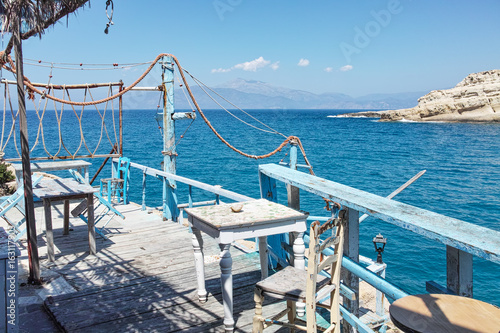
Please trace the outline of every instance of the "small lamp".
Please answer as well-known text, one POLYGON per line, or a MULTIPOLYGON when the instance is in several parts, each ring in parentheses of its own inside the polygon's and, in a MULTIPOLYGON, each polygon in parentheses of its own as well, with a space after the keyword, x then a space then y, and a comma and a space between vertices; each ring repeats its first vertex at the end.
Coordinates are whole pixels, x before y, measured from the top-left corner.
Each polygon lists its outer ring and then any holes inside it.
POLYGON ((385 238, 379 233, 374 239, 373 237, 373 242, 375 249, 375 250, 377 253, 377 263, 383 263, 382 256, 385 246, 387 242, 387 239, 385 238))

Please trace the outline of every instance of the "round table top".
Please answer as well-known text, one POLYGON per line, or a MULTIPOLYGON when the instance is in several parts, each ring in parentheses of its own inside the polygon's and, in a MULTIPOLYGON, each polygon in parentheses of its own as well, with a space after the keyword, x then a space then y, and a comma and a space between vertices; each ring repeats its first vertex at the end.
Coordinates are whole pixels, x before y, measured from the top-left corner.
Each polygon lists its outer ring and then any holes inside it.
POLYGON ((391 319, 396 326, 405 332, 448 332, 465 332, 470 333, 475 332, 488 333, 500 333, 500 309, 493 305, 477 300, 470 298, 452 295, 442 294, 423 294, 421 295, 414 295, 401 298, 392 303, 389 310, 391 319))

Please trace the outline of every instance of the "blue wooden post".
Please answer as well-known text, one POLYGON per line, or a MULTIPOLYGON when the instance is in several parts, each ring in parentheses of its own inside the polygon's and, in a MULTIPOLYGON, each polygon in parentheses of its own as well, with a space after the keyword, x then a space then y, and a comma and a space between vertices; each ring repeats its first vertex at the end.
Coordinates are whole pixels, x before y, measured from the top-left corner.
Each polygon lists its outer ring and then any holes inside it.
MULTIPOLYGON (((173 60, 171 56, 164 56, 161 62, 162 68, 162 85, 164 90, 163 117, 163 149, 162 153, 164 157, 164 171, 169 173, 176 174, 176 158, 177 156, 175 144, 175 123, 173 119, 174 109, 174 75, 173 60)), ((177 220, 179 213, 177 206, 176 181, 163 178, 163 215, 164 219, 170 219, 173 221, 177 220)))
MULTIPOLYGON (((259 172, 259 179, 261 195, 261 198, 263 198, 273 202, 278 202, 276 184, 276 180, 264 174, 259 172)), ((281 243, 281 239, 279 235, 277 236, 269 236, 267 241, 269 246, 270 246, 275 254, 280 258, 286 260, 287 256, 287 252, 282 248, 281 243)), ((271 255, 268 260, 270 268, 274 268, 278 262, 274 259, 271 255)), ((256 239, 256 240, 258 244, 258 239, 256 239)))
POLYGON ((261 198, 263 198, 273 202, 278 202, 277 197, 277 195, 276 180, 260 172, 259 173, 259 179, 261 195, 261 198))
MULTIPOLYGON (((287 184, 288 206, 296 210, 300 210, 300 199, 299 188, 291 185, 287 184)), ((290 143, 290 168, 293 170, 297 170, 298 152, 298 142, 293 139, 290 143)), ((295 239, 293 233, 289 233, 288 235, 284 234, 283 235, 273 236, 274 237, 280 237, 280 240, 289 244, 293 244, 295 239)), ((289 261, 292 265, 294 264, 293 260, 294 258, 292 254, 288 255, 289 261)))
MULTIPOLYGON (((345 227, 343 254, 346 257, 352 259, 355 263, 359 263, 359 211, 348 207, 347 212, 347 224, 345 227)), ((354 316, 359 317, 359 277, 345 269, 341 269, 341 278, 344 284, 353 291, 354 291, 356 296, 354 300, 350 300, 345 297, 343 306, 347 308, 354 316)), ((350 333, 355 332, 355 329, 349 325, 343 325, 343 333, 350 333)))

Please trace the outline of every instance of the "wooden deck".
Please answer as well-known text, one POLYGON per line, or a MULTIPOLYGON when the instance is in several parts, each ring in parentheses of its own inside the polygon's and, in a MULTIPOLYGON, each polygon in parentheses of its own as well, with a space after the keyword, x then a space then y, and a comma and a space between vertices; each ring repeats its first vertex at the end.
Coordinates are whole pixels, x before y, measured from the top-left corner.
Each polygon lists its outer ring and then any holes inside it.
MULTIPOLYGON (((60 203, 53 210, 55 254, 55 263, 47 261, 44 232, 39 233, 39 244, 43 276, 49 276, 46 286, 53 285, 44 304, 47 310, 64 332, 223 332, 223 311, 220 282, 220 272, 217 257, 219 248, 211 238, 205 237, 206 276, 209 299, 204 305, 197 300, 195 267, 190 233, 187 227, 163 220, 158 214, 145 212, 136 204, 116 206, 127 218, 114 218, 108 225, 105 232, 109 239, 97 238, 97 256, 88 255, 87 226, 78 218, 70 218, 70 235, 63 236, 62 207, 60 203)), ((254 286, 260 277, 260 269, 258 253, 247 253, 233 246, 234 312, 237 332, 251 332, 251 325, 254 308, 253 295, 254 286)), ((43 213, 36 210, 37 226, 43 225, 43 213)), ((21 258, 26 258, 25 248, 21 258)), ((72 203, 72 208, 78 203, 72 203)))

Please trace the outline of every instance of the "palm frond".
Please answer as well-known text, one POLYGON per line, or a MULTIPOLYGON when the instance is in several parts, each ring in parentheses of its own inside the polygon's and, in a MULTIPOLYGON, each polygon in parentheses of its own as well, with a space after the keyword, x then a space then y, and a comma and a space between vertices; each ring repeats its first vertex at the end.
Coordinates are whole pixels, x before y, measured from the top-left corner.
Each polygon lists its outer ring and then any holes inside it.
MULTIPOLYGON (((0 0, 0 7, 1 33, 11 32, 18 27, 21 21, 22 29, 21 39, 25 40, 35 35, 41 36, 47 28, 54 24, 62 18, 74 12, 85 5, 90 0, 0 0)), ((12 37, 5 50, 5 54, 9 54, 12 48, 12 37)))

